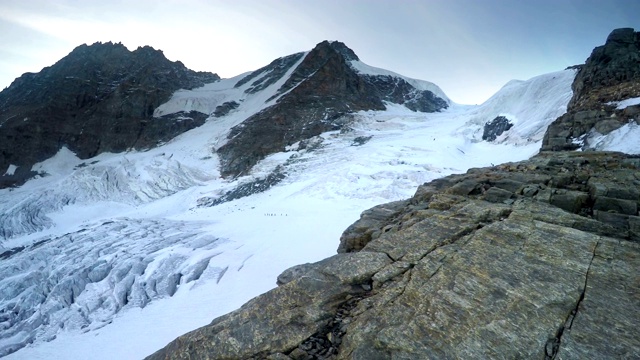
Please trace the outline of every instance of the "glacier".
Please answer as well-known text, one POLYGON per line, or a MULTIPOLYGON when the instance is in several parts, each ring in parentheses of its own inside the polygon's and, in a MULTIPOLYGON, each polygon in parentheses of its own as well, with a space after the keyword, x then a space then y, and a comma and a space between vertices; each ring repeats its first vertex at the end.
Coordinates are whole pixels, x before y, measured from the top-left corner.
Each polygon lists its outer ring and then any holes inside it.
MULTIPOLYGON (((245 74, 188 91, 178 91, 169 102, 156 109, 158 116, 188 109, 209 113, 226 101, 236 101, 240 106, 221 118, 210 117, 205 123, 152 150, 100 155, 82 161, 67 149, 33 168, 43 175, 19 187, 0 191, 0 354, 8 359, 137 359, 148 355, 181 334, 205 324, 275 286, 276 276, 292 265, 320 260, 334 254, 341 232, 365 210, 377 204, 411 197, 419 184, 471 168, 525 159, 538 152, 545 127, 566 110, 575 71, 568 70, 510 83, 479 107, 455 104, 440 113, 416 113, 400 105, 387 104, 387 111, 361 111, 351 116, 347 126, 339 131, 327 132, 261 160, 245 177, 221 179, 215 150, 224 144, 229 129, 274 102, 277 91, 292 71, 262 91, 251 94, 233 86, 245 74), (266 190, 212 206, 199 206, 204 198, 217 198, 239 187, 263 179, 277 171, 286 176, 266 190), (506 113, 515 126, 492 143, 480 141, 481 129, 486 122, 506 113)), ((358 63, 359 71, 378 74, 381 70, 358 63)), ((426 81, 420 86, 432 88, 426 81)))

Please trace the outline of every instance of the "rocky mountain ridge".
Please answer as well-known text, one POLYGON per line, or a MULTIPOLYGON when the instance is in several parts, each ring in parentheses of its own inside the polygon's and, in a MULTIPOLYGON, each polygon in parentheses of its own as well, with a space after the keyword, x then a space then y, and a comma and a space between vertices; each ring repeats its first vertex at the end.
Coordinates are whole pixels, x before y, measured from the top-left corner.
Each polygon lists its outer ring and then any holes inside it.
POLYGON ((82 45, 74 49, 69 55, 38 73, 25 73, 0 94, 0 175, 0 188, 20 184, 33 175, 31 166, 56 154, 61 147, 66 146, 81 158, 90 158, 102 152, 121 152, 132 148, 141 149, 152 147, 181 133, 202 124, 208 115, 195 112, 176 114, 159 119, 153 119, 154 109, 168 100, 176 90, 183 88, 194 88, 220 79, 216 74, 191 71, 179 62, 172 62, 165 58, 162 52, 146 46, 131 52, 123 44, 97 43, 91 45, 82 45), (10 165, 16 167, 12 173, 6 174, 10 165))
MULTIPOLYGON (((638 337, 640 280, 636 270, 640 265, 640 157, 611 152, 591 152, 544 151, 529 160, 470 170, 465 174, 446 177, 421 185, 411 199, 380 205, 364 212, 342 235, 338 254, 316 263, 293 266, 278 277, 278 287, 250 301, 237 310, 214 320, 211 324, 181 336, 147 359, 371 359, 522 358, 568 359, 640 357, 640 342, 638 337)), ((638 51, 634 46, 638 34, 631 29, 614 30, 604 47, 597 48, 574 80, 574 96, 567 116, 560 117, 547 131, 542 149, 564 150, 576 148, 567 144, 610 121, 612 115, 591 117, 589 125, 578 128, 578 120, 608 107, 607 103, 640 95, 633 92, 639 81, 615 70, 605 71, 600 81, 590 82, 589 69, 607 67, 611 62, 618 69, 629 67, 637 70, 638 51), (594 66, 601 50, 612 58, 594 66), (623 43, 626 51, 609 51, 623 43), (628 89, 621 95, 612 89, 628 89)))
POLYGON ((574 94, 567 108, 567 113, 550 125, 543 141, 542 150, 547 151, 569 150, 593 148, 592 140, 600 135, 606 135, 619 128, 631 122, 640 125, 640 105, 634 105, 619 109, 616 103, 623 100, 640 97, 640 33, 631 28, 615 29, 608 37, 605 44, 595 48, 583 66, 580 67, 572 87, 574 94))
MULTIPOLYGON (((217 104, 215 110, 205 112, 187 109, 157 115, 157 109, 172 97, 178 89, 190 89, 220 80, 216 74, 195 72, 185 68, 182 63, 168 61, 161 52, 147 46, 130 52, 121 44, 97 43, 90 46, 82 45, 54 65, 36 74, 24 74, 0 94, 0 154, 0 187, 18 185, 35 175, 31 165, 51 157, 62 147, 67 147, 83 160, 105 152, 120 152, 153 147, 203 123, 208 117, 223 118, 242 104, 235 100, 217 104)), ((216 150, 221 160, 221 173, 225 176, 236 176, 245 173, 260 160, 272 153, 282 151, 285 147, 327 131, 341 128, 347 115, 362 110, 384 110, 386 102, 401 104, 414 111, 433 112, 448 108, 448 100, 439 90, 437 95, 430 90, 420 89, 400 76, 363 74, 351 64, 359 58, 344 43, 323 41, 308 53, 297 53, 275 60, 270 64, 247 75, 235 84, 235 88, 250 84, 244 91, 248 95, 259 94, 279 81, 285 81, 265 102, 263 110, 250 116, 232 129, 225 144, 216 150)))
POLYGON ((361 110, 385 110, 385 102, 401 104, 414 111, 433 112, 445 109, 449 106, 446 100, 435 95, 432 91, 417 89, 402 78, 389 76, 361 74, 350 63, 359 60, 356 54, 343 43, 336 41, 325 41, 320 43, 307 54, 300 53, 276 60, 266 67, 255 71, 239 81, 236 87, 255 80, 247 91, 254 92, 260 90, 280 79, 293 65, 302 60, 286 81, 269 100, 277 99, 275 104, 248 118, 230 130, 227 143, 217 149, 221 162, 221 173, 225 176, 237 176, 247 172, 254 165, 269 154, 284 151, 285 147, 328 131, 341 129, 348 119, 348 115, 361 110), (268 75, 259 76, 267 71, 268 75))

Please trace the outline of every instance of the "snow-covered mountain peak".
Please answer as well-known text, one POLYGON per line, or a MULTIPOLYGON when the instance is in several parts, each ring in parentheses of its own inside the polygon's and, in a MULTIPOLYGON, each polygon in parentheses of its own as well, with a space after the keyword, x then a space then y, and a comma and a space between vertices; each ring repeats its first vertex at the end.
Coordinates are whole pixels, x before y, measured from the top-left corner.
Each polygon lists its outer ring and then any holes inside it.
MULTIPOLYGON (((196 111, 217 117, 225 115, 229 112, 215 112, 220 107, 234 110, 244 110, 245 115, 255 113, 274 104, 301 84, 311 78, 323 67, 324 74, 322 82, 344 81, 340 79, 363 75, 363 81, 369 85, 368 92, 383 98, 367 105, 363 104, 357 107, 368 109, 384 108, 384 102, 404 104, 412 110, 429 111, 440 109, 442 104, 432 108, 416 104, 422 100, 416 100, 415 97, 424 97, 423 93, 431 91, 435 99, 439 98, 445 101, 445 106, 451 102, 441 89, 436 85, 427 81, 412 79, 387 70, 371 67, 360 61, 357 55, 343 43, 338 41, 323 41, 310 51, 297 53, 282 57, 257 70, 228 79, 224 79, 194 90, 181 90, 175 93, 171 100, 157 108, 154 113, 155 117, 181 112, 196 111), (349 66, 342 68, 338 66, 326 67, 327 62, 333 57, 349 66), (242 103, 252 98, 251 106, 242 103), (350 76, 345 76, 344 72, 349 72, 350 76)), ((320 86, 316 91, 323 91, 320 86)), ((354 107, 353 111, 360 110, 354 107)))
POLYGON ((197 111, 211 116, 209 121, 226 121, 230 126, 227 131, 217 135, 215 149, 221 161, 221 173, 225 176, 236 176, 247 173, 255 164, 269 154, 279 152, 295 143, 318 135, 323 132, 343 128, 345 116, 364 110, 384 110, 388 104, 400 104, 413 111, 428 112, 440 111, 448 107, 450 102, 441 90, 433 84, 406 78, 391 72, 369 67, 360 62, 356 54, 343 43, 323 41, 307 52, 302 52, 279 58, 264 67, 247 74, 209 84, 197 89, 177 91, 170 100, 156 109, 154 116, 166 116, 170 114, 192 111, 197 111))

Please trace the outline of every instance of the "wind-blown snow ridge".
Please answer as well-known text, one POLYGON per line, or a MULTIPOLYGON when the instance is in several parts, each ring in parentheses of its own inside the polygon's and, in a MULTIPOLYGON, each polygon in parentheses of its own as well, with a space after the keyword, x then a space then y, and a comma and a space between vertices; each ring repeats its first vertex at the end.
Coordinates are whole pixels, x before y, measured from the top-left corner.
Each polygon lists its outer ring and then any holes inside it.
POLYGON ((227 79, 223 79, 213 83, 207 84, 202 87, 190 90, 181 90, 176 92, 168 102, 159 106, 154 112, 154 118, 183 111, 197 111, 205 114, 212 115, 216 108, 226 102, 234 101, 240 104, 239 108, 233 111, 239 114, 237 118, 243 120, 276 102, 284 94, 277 94, 278 91, 298 66, 304 59, 306 53, 301 53, 299 59, 279 78, 274 81, 267 81, 269 85, 256 92, 248 91, 257 83, 262 83, 270 74, 271 70, 265 70, 253 76, 252 81, 245 82, 240 86, 235 86, 251 73, 246 73, 227 79))

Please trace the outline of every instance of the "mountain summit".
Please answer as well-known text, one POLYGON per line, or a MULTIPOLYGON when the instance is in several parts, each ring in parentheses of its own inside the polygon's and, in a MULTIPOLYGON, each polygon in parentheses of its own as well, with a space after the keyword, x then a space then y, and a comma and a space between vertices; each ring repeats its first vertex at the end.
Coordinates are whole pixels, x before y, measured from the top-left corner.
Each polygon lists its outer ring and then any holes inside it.
POLYGON ((134 148, 148 148, 170 139, 176 135, 203 123, 206 117, 196 113, 159 121, 152 121, 153 110, 169 99, 175 91, 181 88, 194 88, 220 79, 216 74, 188 70, 181 62, 170 62, 160 51, 147 46, 130 51, 123 45, 110 42, 79 46, 53 66, 45 68, 39 73, 27 73, 18 78, 6 89, 0 93, 0 172, 0 188, 23 182, 34 174, 31 170, 32 165, 53 156, 64 146, 76 153, 81 158, 88 158, 103 152, 119 152, 134 148), (10 164, 16 169, 7 174, 10 164))
POLYGON ((449 106, 447 97, 434 84, 409 80, 391 72, 381 72, 360 62, 356 54, 343 43, 325 41, 320 43, 309 52, 296 54, 276 60, 269 65, 250 74, 237 83, 242 84, 250 82, 252 86, 246 91, 255 91, 287 74, 288 78, 272 98, 277 98, 275 104, 252 116, 231 130, 228 136, 228 142, 218 150, 221 160, 221 173, 225 176, 236 176, 244 173, 268 154, 283 151, 285 147, 328 131, 340 129, 348 119, 348 115, 363 110, 384 110, 386 103, 401 104, 414 111, 433 112, 445 109, 449 106))

